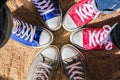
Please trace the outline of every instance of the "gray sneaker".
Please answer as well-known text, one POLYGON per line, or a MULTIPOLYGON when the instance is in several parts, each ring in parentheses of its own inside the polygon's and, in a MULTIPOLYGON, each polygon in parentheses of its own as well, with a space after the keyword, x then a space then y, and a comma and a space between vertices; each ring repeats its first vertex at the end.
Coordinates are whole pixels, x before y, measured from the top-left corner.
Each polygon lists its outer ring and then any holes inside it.
POLYGON ((68 79, 69 80, 90 80, 89 76, 89 72, 87 66, 87 64, 85 58, 81 52, 76 48, 73 46, 69 44, 68 44, 64 46, 63 46, 61 50, 61 63, 64 70, 67 75, 68 79))
POLYGON ((27 80, 50 80, 54 71, 57 67, 59 60, 58 55, 59 51, 57 47, 53 46, 49 46, 43 49, 39 52, 38 53, 38 54, 33 61, 29 69, 27 77, 27 80))

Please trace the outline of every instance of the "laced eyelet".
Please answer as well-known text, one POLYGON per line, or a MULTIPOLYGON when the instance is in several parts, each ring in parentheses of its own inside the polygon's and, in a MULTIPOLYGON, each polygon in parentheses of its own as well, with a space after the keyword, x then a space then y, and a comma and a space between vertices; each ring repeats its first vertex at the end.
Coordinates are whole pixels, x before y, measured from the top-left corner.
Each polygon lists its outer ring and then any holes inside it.
POLYGON ((16 36, 20 36, 20 38, 24 38, 24 40, 27 40, 25 41, 29 40, 29 42, 32 42, 33 40, 36 28, 37 27, 30 24, 25 23, 16 19, 14 19, 14 26, 12 32, 12 34, 15 34, 16 36))

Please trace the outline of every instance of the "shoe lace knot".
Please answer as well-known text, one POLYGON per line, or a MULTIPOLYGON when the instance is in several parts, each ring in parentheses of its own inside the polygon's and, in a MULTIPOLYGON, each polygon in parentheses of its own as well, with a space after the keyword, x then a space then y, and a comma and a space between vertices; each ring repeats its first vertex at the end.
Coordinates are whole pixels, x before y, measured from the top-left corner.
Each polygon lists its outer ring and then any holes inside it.
POLYGON ((20 21, 16 19, 14 19, 14 26, 12 32, 12 34, 15 34, 17 36, 21 36, 19 37, 23 39, 24 37, 24 40, 28 41, 27 40, 30 42, 34 41, 33 40, 36 28, 37 27, 30 24, 25 23, 22 21, 20 21))
POLYGON ((53 3, 52 4, 51 0, 32 0, 36 7, 40 13, 40 15, 42 15, 46 14, 55 10, 53 3))
POLYGON ((51 72, 50 72, 52 69, 52 67, 46 64, 39 62, 39 63, 36 69, 34 77, 35 80, 48 80, 48 76, 49 76, 51 72))
POLYGON ((111 41, 110 40, 110 36, 108 35, 110 31, 111 27, 110 29, 110 26, 106 25, 102 27, 104 28, 102 29, 101 29, 97 31, 98 30, 90 31, 89 32, 90 38, 89 39, 90 43, 89 41, 89 46, 95 45, 94 46, 100 45, 98 46, 102 47, 104 45, 105 45, 105 49, 108 50, 112 49, 112 45, 113 45, 111 41))
POLYGON ((66 68, 68 71, 68 75, 70 75, 70 80, 79 80, 77 79, 81 80, 84 80, 83 75, 84 77, 84 73, 82 72, 83 68, 81 66, 81 62, 79 60, 79 62, 72 64, 66 67, 66 68), (81 76, 76 76, 76 75, 80 75, 81 76), (81 71, 80 72, 80 70, 81 70, 81 71))
POLYGON ((91 18, 95 18, 101 13, 93 7, 94 6, 90 4, 90 2, 87 3, 83 3, 80 7, 79 5, 79 8, 75 9, 75 11, 83 23, 84 22, 85 22, 86 19, 89 20, 91 16, 91 18))

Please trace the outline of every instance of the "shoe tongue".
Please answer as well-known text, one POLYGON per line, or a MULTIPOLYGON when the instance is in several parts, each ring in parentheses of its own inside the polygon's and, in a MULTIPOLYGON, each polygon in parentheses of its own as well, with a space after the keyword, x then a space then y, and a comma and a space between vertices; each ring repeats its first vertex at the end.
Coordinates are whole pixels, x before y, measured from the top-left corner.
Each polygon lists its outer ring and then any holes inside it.
POLYGON ((70 65, 75 63, 78 62, 77 56, 73 58, 69 58, 64 61, 66 65, 70 65))
MULTIPOLYGON (((52 67, 55 67, 56 65, 54 60, 49 58, 50 57, 44 57, 46 56, 42 57, 43 59, 43 63, 44 63, 52 67)), ((56 63, 57 63, 57 62, 56 61, 56 63)))
POLYGON ((46 57, 44 57, 43 62, 47 64, 50 64, 51 60, 50 58, 46 57))
MULTIPOLYGON (((65 63, 66 68, 65 68, 67 72, 71 71, 70 73, 68 73, 68 76, 72 75, 73 74, 75 75, 73 77, 76 77, 78 76, 82 78, 84 78, 84 73, 83 73, 83 70, 82 67, 81 67, 82 65, 81 65, 81 61, 77 57, 76 59, 72 59, 72 61, 68 62, 67 61, 65 63), (80 72, 83 73, 83 75, 78 73, 74 73, 74 70, 75 72, 80 72), (76 67, 80 67, 80 68, 76 68, 76 67), (77 66, 75 67, 75 66, 77 66), (79 64, 78 64, 79 63, 79 64), (70 67, 71 66, 71 67, 70 67), (68 68, 69 67, 69 68, 68 68), (71 71, 72 70, 72 71, 71 71)), ((73 80, 72 78, 71 80, 73 80)))

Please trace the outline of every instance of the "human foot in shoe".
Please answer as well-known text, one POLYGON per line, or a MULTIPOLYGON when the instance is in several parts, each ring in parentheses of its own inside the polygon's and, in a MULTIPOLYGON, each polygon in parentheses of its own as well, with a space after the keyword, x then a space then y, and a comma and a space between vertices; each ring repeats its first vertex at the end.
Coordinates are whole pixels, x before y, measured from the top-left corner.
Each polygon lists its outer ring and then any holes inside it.
POLYGON ((68 80, 90 80, 89 76, 89 72, 87 64, 85 58, 81 52, 76 48, 73 46, 69 44, 68 44, 64 46, 63 46, 61 50, 61 63, 64 70, 68 78, 68 80))
POLYGON ((100 13, 96 8, 93 3, 94 3, 94 0, 80 0, 80 1, 73 5, 67 12, 64 17, 63 24, 64 29, 66 29, 68 31, 72 31, 76 30, 80 28, 89 22, 97 17, 100 13))
POLYGON ((57 30, 61 27, 62 17, 62 12, 59 5, 58 6, 58 1, 56 0, 32 0, 32 1, 40 15, 43 22, 49 29, 53 31, 57 30))
POLYGON ((72 44, 77 46, 83 49, 88 50, 110 50, 114 48, 115 47, 111 41, 110 37, 110 33, 111 29, 110 26, 106 25, 105 26, 98 28, 84 28, 75 32, 72 33, 70 37, 70 40, 72 44))
POLYGON ((56 46, 50 45, 52 46, 49 46, 43 49, 39 52, 38 53, 36 57, 34 59, 29 69, 27 77, 27 80, 51 80, 51 79, 53 75, 53 73, 57 67, 59 62, 59 57, 58 59, 59 55, 58 57, 59 52, 58 48, 56 46))
POLYGON ((27 46, 30 46, 35 48, 40 47, 44 47, 50 45, 53 41, 53 34, 49 31, 46 29, 44 29, 40 27, 29 24, 24 22, 17 19, 12 20, 14 21, 14 25, 11 36, 12 39, 21 43, 27 46))

